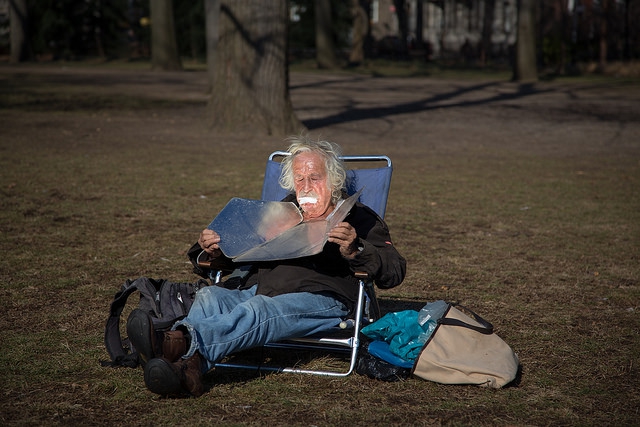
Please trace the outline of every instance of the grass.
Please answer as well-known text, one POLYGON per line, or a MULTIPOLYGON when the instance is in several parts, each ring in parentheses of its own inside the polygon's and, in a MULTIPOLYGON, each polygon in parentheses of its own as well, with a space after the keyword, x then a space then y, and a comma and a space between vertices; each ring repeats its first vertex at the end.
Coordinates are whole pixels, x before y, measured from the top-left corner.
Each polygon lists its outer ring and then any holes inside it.
MULTIPOLYGON (((436 298, 462 302, 487 318, 519 355, 524 370, 520 383, 498 391, 468 386, 448 386, 415 379, 387 384, 356 375, 344 379, 220 372, 206 376, 213 389, 199 399, 160 399, 145 390, 140 370, 103 368, 98 362, 107 358, 102 335, 110 301, 124 279, 145 276, 195 281, 184 255, 200 231, 231 196, 252 197, 259 193, 265 156, 282 145, 280 139, 247 135, 212 135, 194 120, 204 107, 203 102, 118 92, 86 81, 79 90, 72 81, 52 81, 36 73, 20 75, 0 74, 0 249, 0 289, 4 312, 0 318, 0 374, 4 386, 0 399, 0 422, 9 425, 231 425, 637 425, 640 396, 638 391, 640 272, 640 159, 636 124, 625 122, 632 135, 609 146, 585 133, 565 146, 545 150, 537 137, 552 138, 557 119, 566 127, 577 126, 573 118, 541 117, 532 131, 530 118, 521 119, 523 145, 498 142, 509 125, 499 119, 487 130, 471 120, 460 122, 457 111, 431 113, 435 133, 439 114, 448 114, 460 140, 474 141, 474 133, 485 132, 483 144, 440 144, 433 149, 404 135, 392 146, 364 137, 359 140, 338 125, 333 130, 355 151, 384 151, 391 155, 396 166, 387 217, 395 242, 410 264, 405 284, 379 294, 384 308, 417 307, 436 298)), ((614 117, 590 118, 579 126, 599 134, 614 117)), ((314 360, 310 363, 330 363, 334 360, 314 360)))

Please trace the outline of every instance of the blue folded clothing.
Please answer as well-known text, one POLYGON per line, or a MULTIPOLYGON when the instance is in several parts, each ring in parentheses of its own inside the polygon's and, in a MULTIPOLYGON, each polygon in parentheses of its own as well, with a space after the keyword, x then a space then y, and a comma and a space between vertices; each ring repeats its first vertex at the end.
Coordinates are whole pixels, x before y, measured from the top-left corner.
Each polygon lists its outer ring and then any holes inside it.
POLYGON ((387 362, 399 367, 408 368, 413 368, 413 362, 407 361, 399 357, 392 352, 391 352, 389 343, 380 340, 376 340, 369 343, 368 349, 369 353, 387 362))

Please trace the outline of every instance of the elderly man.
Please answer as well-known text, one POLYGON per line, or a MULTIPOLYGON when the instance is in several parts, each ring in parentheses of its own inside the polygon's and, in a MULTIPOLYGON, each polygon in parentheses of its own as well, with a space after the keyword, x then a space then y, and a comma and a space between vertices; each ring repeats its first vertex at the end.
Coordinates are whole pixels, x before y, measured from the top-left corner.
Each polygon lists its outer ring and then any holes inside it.
MULTIPOLYGON (((406 262, 392 244, 388 229, 382 219, 366 206, 357 202, 345 219, 329 231, 327 243, 319 254, 290 260, 254 263, 251 272, 235 290, 216 285, 202 288, 198 293, 187 317, 175 324, 172 331, 165 333, 161 357, 154 353, 152 342, 153 331, 141 342, 133 342, 147 362, 144 368, 144 379, 149 390, 160 395, 201 395, 203 391, 201 376, 214 366, 215 362, 232 353, 276 341, 300 337, 319 332, 336 326, 349 314, 357 298, 357 280, 352 276, 355 271, 367 272, 379 288, 389 288, 399 285, 405 277, 406 262)), ((346 174, 339 156, 339 146, 325 141, 312 141, 306 137, 293 137, 288 151, 292 154, 283 160, 281 185, 293 193, 283 201, 292 201, 300 208, 304 222, 328 217, 342 197, 346 174)), ((202 249, 218 261, 225 259, 220 249, 220 236, 214 230, 206 229, 200 235, 198 242, 202 249)))

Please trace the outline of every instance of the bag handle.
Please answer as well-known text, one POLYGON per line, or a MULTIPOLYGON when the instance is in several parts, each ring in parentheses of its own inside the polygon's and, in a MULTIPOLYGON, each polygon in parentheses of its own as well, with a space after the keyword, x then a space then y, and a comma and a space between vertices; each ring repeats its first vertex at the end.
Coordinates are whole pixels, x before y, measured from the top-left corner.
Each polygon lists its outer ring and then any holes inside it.
POLYGON ((438 325, 444 325, 465 327, 486 335, 489 335, 493 333, 493 325, 487 321, 470 309, 464 306, 453 303, 449 303, 449 308, 453 307, 457 307, 461 308, 470 314, 472 318, 483 326, 472 325, 463 321, 458 319, 448 318, 445 317, 447 313, 444 314, 438 321, 438 325))

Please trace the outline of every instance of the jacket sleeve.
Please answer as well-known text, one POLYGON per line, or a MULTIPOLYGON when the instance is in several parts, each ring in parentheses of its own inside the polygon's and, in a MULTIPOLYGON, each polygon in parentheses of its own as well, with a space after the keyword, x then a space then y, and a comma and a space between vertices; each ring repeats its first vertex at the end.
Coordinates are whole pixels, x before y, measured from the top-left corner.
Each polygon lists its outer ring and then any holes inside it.
POLYGON ((363 214, 356 214, 352 223, 358 232, 359 240, 359 251, 353 259, 349 260, 350 267, 353 272, 363 272, 368 274, 379 288, 387 289, 395 287, 402 283, 406 273, 406 261, 396 249, 392 242, 388 228, 385 222, 370 209, 361 205, 361 211, 370 218, 366 218, 363 214))
POLYGON ((204 262, 199 262, 199 256, 203 251, 199 244, 196 241, 187 252, 187 256, 192 264, 194 273, 204 278, 209 278, 209 273, 213 270, 220 270, 227 274, 235 269, 238 265, 234 264, 229 258, 222 256, 212 259, 205 257, 204 262))

